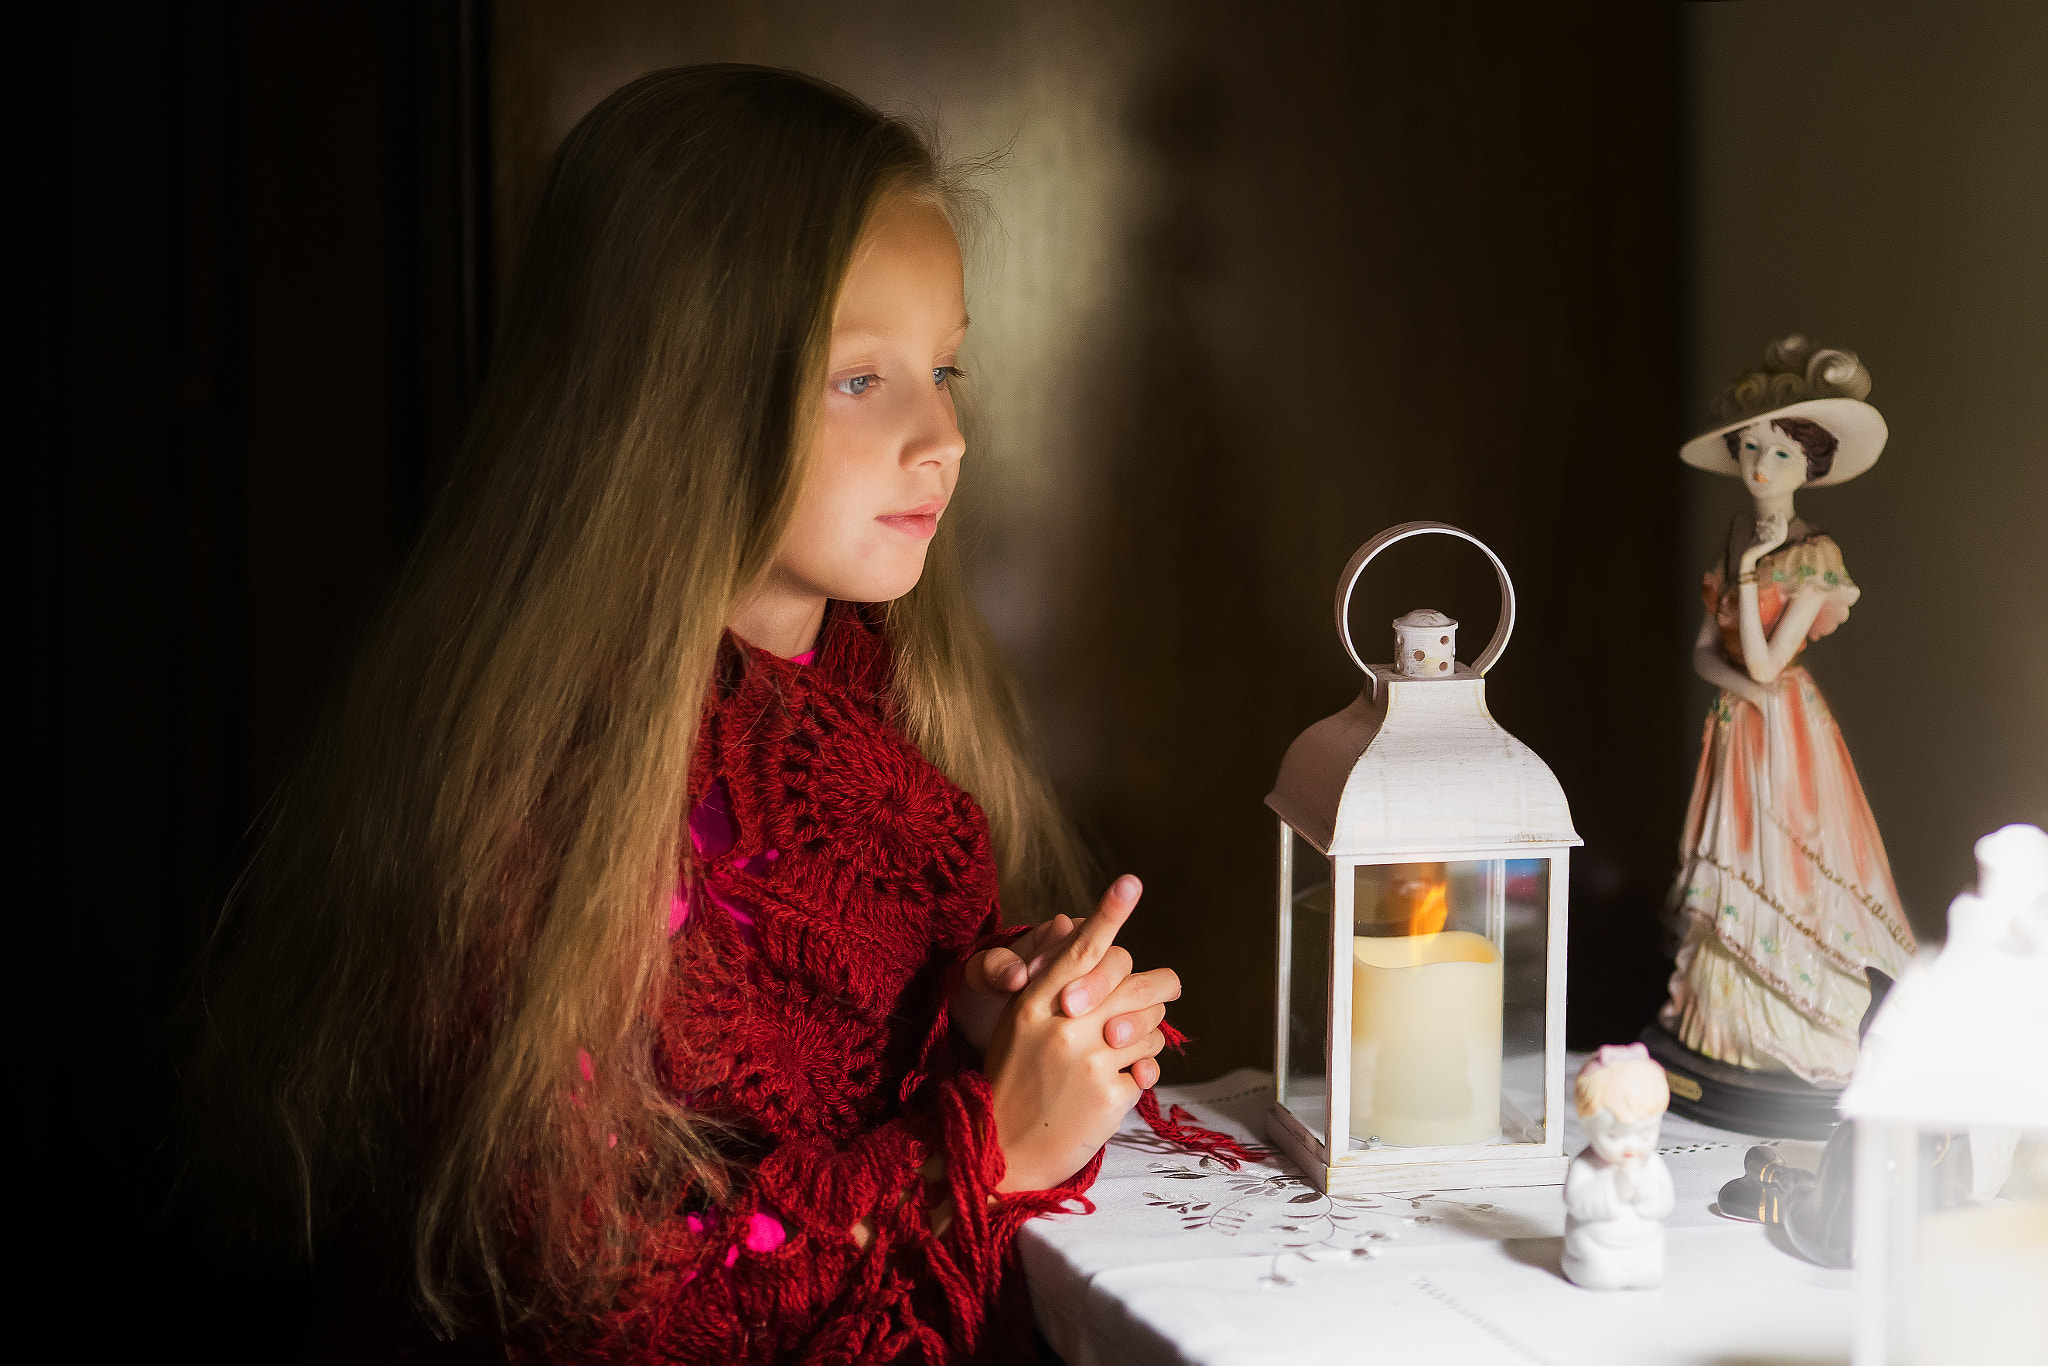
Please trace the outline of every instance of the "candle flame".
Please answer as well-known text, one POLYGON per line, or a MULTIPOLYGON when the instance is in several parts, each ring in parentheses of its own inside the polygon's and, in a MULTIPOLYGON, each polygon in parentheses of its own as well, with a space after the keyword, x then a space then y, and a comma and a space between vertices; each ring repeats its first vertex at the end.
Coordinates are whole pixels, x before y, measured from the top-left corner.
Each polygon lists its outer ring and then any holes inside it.
POLYGON ((1413 935, 1434 934, 1442 931, 1448 917, 1447 883, 1440 880, 1429 885, 1421 897, 1416 899, 1410 912, 1408 934, 1413 935))
POLYGON ((1439 862, 1425 863, 1389 865, 1374 914, 1374 921, 1383 928, 1377 932, 1411 936, 1440 933, 1448 920, 1448 883, 1446 865, 1439 862))

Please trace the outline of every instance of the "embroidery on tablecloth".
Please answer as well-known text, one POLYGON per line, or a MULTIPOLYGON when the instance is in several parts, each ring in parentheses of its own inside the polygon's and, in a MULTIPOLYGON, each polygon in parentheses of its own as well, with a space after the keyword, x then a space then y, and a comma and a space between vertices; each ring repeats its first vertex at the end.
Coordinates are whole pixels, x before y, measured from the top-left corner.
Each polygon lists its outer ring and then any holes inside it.
POLYGON ((1272 1236, 1281 1244, 1260 1284, 1283 1289, 1299 1282, 1287 1272, 1299 1263, 1378 1259, 1387 1243, 1401 1236, 1396 1229, 1363 1227, 1374 1219, 1396 1222, 1403 1227, 1419 1227, 1446 1221, 1444 1212, 1430 1212, 1440 1206, 1459 1212, 1488 1215, 1497 1210, 1493 1202, 1455 1202, 1436 1192, 1330 1196, 1286 1170, 1232 1171, 1206 1157, 1198 1164, 1151 1162, 1147 1170, 1166 1181, 1203 1183, 1206 1188, 1168 1195, 1155 1190, 1143 1192, 1145 1205, 1178 1215, 1183 1232, 1212 1232, 1225 1236, 1272 1236))
MULTIPOLYGON (((1378 1259, 1402 1229, 1442 1223, 1456 1228, 1476 1214, 1483 1223, 1504 1218, 1492 1202, 1467 1202, 1429 1191, 1331 1197, 1286 1168, 1265 1160, 1236 1170, 1207 1155, 1197 1162, 1153 1160, 1145 1168, 1163 1182, 1189 1183, 1180 1189, 1144 1190, 1143 1205, 1178 1217, 1181 1232, 1276 1240, 1280 1245, 1259 1284, 1280 1289, 1299 1284, 1292 1272, 1305 1263, 1340 1261, 1351 1263, 1378 1259)), ((1264 1082, 1186 1103, 1209 1113, 1203 1120, 1216 1123, 1220 1107, 1274 1094, 1271 1082, 1264 1082)), ((1145 1129, 1120 1133, 1110 1140, 1112 1146, 1185 1159, 1186 1154, 1145 1129)))

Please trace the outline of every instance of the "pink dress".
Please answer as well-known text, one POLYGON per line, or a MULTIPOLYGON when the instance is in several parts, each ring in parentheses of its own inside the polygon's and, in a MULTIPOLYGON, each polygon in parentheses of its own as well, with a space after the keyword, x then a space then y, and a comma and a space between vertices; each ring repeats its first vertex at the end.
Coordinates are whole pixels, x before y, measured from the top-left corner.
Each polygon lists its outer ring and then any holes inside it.
MULTIPOLYGON (((1857 1026, 1868 1003, 1866 964, 1896 978, 1915 952, 1876 824, 1835 721, 1810 674, 1794 662, 1769 687, 1768 705, 1762 709, 1723 690, 1710 712, 1681 845, 1682 866, 1675 892, 1685 930, 1660 1023, 1695 1051, 1738 1066, 1791 1072, 1812 1083, 1846 1083, 1857 1056, 1857 1026)), ((1760 620, 1767 638, 1801 588, 1817 584, 1828 597, 1807 638, 1815 641, 1837 629, 1859 595, 1831 538, 1817 533, 1765 556, 1758 566, 1760 620)), ((1720 624, 1725 655, 1743 669, 1735 591, 1718 567, 1703 580, 1703 597, 1720 624)))

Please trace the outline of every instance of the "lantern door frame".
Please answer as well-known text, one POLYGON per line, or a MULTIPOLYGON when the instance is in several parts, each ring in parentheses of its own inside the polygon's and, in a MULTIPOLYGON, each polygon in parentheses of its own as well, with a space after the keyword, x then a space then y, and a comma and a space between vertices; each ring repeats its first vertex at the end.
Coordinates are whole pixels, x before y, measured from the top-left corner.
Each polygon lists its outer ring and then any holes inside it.
MULTIPOLYGON (((1453 1189, 1562 1183, 1569 1162, 1563 1150, 1565 965, 1571 842, 1517 844, 1467 849, 1435 849, 1334 857, 1281 816, 1277 890, 1279 903, 1275 1033, 1275 1096, 1269 1111, 1268 1136, 1326 1193, 1341 1196, 1420 1188, 1453 1189), (1355 1145, 1350 1130, 1353 901, 1357 868, 1420 861, 1506 861, 1543 860, 1549 869, 1544 956, 1543 1127, 1542 1141, 1368 1148, 1355 1145), (1321 853, 1332 869, 1325 1023, 1324 1133, 1316 1134, 1287 1104, 1295 897, 1295 838, 1321 853)), ((1489 924, 1497 948, 1504 943, 1504 929, 1489 924)))

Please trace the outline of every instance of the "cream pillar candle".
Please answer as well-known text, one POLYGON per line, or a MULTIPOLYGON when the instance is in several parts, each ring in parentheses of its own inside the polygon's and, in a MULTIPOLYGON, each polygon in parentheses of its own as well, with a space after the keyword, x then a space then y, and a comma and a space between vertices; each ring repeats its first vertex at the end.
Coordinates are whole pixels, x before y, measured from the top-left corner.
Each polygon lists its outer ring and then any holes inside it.
POLYGON ((1500 956, 1488 938, 1462 930, 1410 936, 1354 938, 1351 1133, 1358 1138, 1375 1136, 1384 1143, 1400 1145, 1483 1143, 1500 1136, 1503 973, 1500 956))

